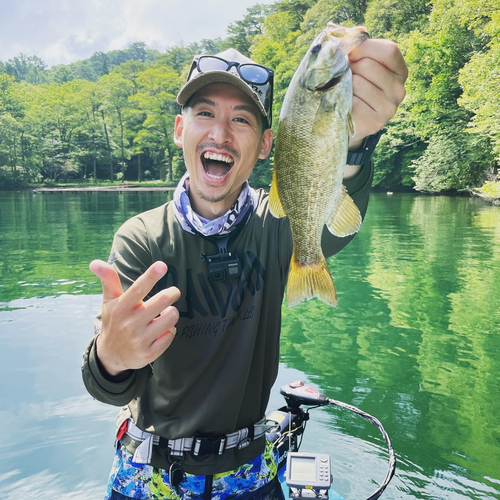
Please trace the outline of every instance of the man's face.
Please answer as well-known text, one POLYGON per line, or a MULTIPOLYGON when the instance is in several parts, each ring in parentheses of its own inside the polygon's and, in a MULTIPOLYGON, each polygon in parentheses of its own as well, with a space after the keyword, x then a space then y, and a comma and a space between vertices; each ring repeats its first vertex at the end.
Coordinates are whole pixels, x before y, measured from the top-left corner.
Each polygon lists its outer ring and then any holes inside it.
POLYGON ((217 83, 208 85, 192 96, 190 104, 176 120, 175 129, 175 142, 178 146, 183 147, 186 166, 190 179, 190 198, 196 212, 207 218, 214 218, 226 212, 236 200, 241 190, 241 186, 249 177, 258 158, 265 158, 269 154, 272 144, 272 130, 262 131, 260 112, 255 104, 245 93, 230 84, 217 83))

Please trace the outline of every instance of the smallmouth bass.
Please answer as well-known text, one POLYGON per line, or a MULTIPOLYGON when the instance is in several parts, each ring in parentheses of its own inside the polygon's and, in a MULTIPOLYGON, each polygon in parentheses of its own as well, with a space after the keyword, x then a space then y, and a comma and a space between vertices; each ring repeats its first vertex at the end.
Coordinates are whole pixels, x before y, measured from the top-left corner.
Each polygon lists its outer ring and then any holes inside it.
POLYGON ((293 240, 293 254, 291 260, 287 286, 287 304, 291 306, 315 297, 332 306, 337 306, 336 291, 321 248, 321 237, 325 224, 334 236, 344 237, 353 234, 359 230, 361 223, 361 214, 342 184, 347 157, 349 138, 354 132, 351 110, 352 106, 352 76, 347 55, 369 36, 363 27, 345 28, 329 22, 325 28, 312 43, 294 75, 286 93, 281 111, 275 146, 275 163, 269 201, 271 213, 276 217, 289 216, 293 240))

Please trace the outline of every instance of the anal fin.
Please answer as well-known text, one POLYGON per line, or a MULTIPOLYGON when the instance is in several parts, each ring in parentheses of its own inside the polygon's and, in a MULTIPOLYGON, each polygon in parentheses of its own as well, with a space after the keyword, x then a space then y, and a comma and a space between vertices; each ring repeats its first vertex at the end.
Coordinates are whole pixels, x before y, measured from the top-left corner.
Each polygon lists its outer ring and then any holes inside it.
POLYGON ((355 128, 352 112, 349 112, 347 116, 347 132, 349 137, 353 137, 355 134, 355 128))

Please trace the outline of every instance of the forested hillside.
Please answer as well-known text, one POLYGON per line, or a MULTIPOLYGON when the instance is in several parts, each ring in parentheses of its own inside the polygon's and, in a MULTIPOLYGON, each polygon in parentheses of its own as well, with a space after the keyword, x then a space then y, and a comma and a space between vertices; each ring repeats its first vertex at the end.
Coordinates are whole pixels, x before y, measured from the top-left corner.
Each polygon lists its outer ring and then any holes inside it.
MULTIPOLYGON (((397 42, 404 54, 410 71, 406 98, 396 116, 387 127, 376 152, 376 186, 382 189, 413 189, 429 192, 457 191, 474 188, 495 179, 500 161, 500 0, 311 0, 283 0, 270 5, 254 5, 243 18, 228 27, 226 38, 168 48, 165 52, 149 49, 142 43, 134 43, 128 49, 95 53, 90 59, 48 68, 38 57, 22 55, 0 64, 0 188, 22 187, 35 182, 73 181, 87 179, 139 180, 153 178, 176 182, 184 171, 182 153, 173 143, 173 123, 178 110, 175 97, 186 76, 192 56, 197 53, 215 53, 231 46, 276 70, 274 116, 278 117, 282 100, 295 69, 311 41, 329 20, 346 25, 365 25, 372 36, 389 38, 397 42)), ((252 176, 253 185, 264 186, 270 184, 273 157, 257 165, 252 176)))

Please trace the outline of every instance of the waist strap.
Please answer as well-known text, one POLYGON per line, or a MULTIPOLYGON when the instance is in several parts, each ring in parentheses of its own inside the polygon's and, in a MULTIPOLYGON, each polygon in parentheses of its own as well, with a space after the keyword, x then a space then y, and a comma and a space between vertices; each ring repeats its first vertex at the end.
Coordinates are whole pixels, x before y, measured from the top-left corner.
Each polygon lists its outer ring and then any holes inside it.
POLYGON ((142 441, 135 451, 133 459, 134 463, 141 463, 146 464, 150 463, 153 445, 158 445, 170 448, 170 455, 177 457, 182 457, 185 452, 190 452, 196 456, 212 454, 216 454, 221 455, 225 450, 233 448, 243 449, 248 446, 251 442, 264 436, 266 432, 275 427, 276 423, 267 424, 267 419, 263 418, 255 424, 229 434, 218 435, 214 436, 203 436, 174 439, 167 439, 151 433, 143 431, 136 426, 132 419, 128 419, 126 434, 133 439, 137 441, 142 441))

